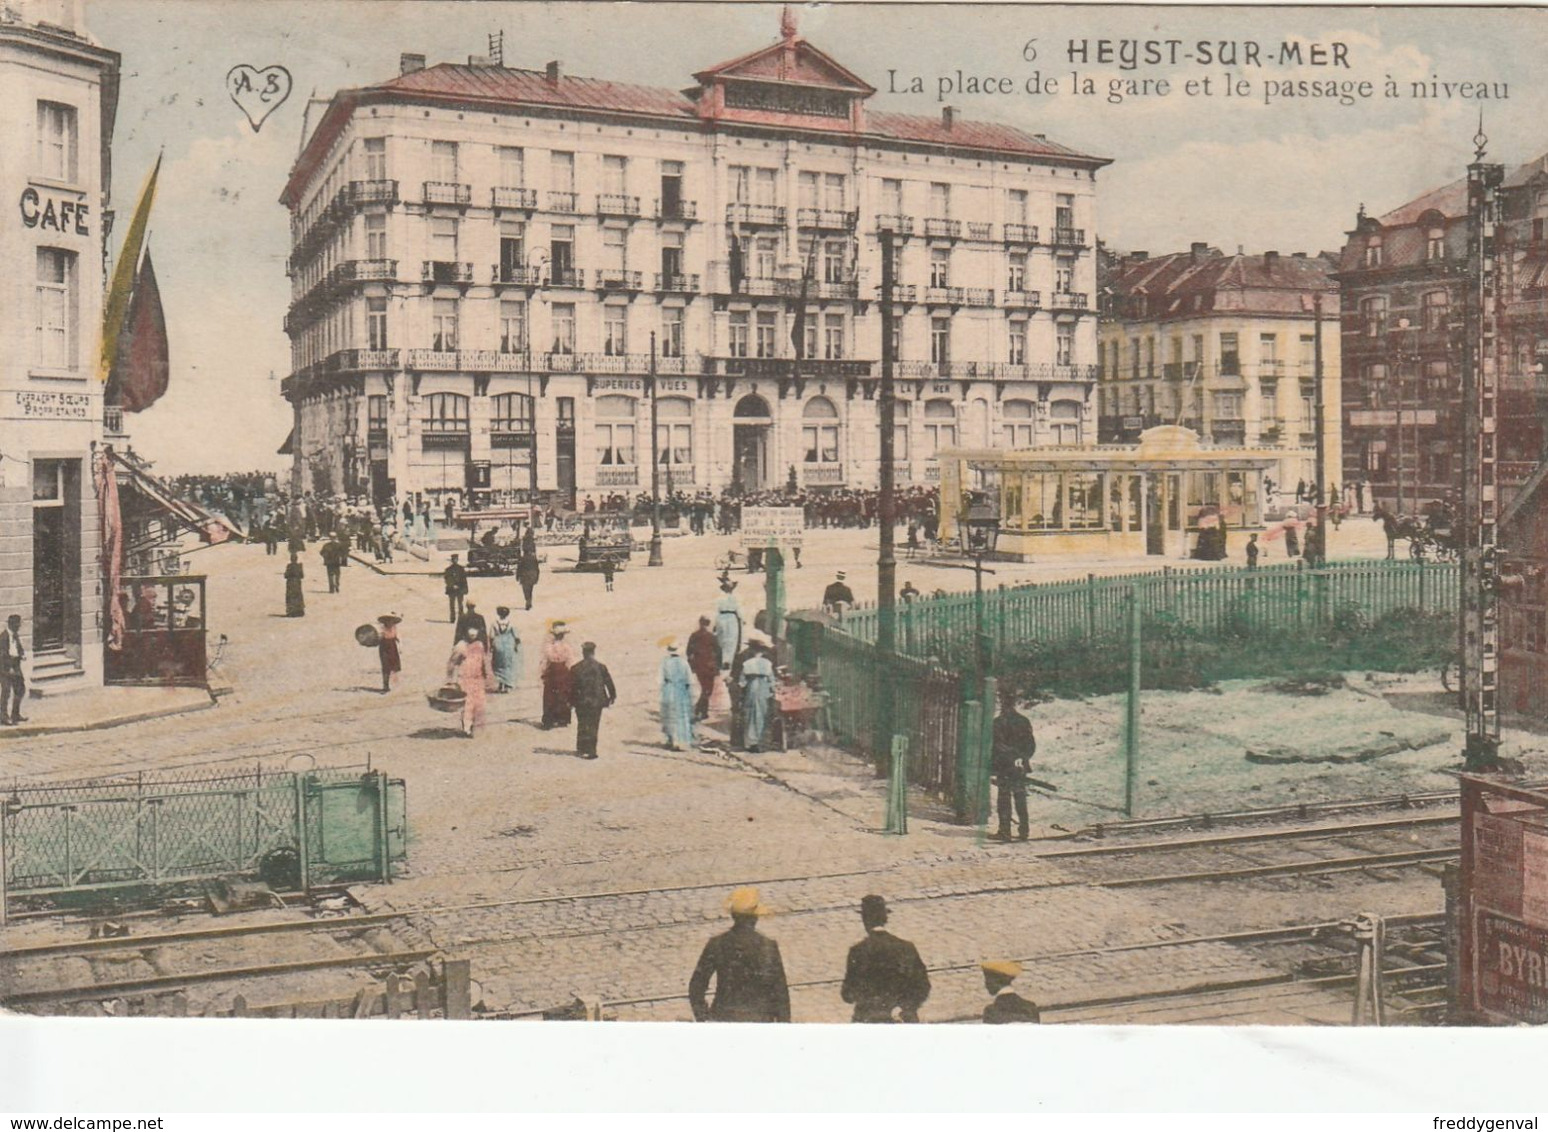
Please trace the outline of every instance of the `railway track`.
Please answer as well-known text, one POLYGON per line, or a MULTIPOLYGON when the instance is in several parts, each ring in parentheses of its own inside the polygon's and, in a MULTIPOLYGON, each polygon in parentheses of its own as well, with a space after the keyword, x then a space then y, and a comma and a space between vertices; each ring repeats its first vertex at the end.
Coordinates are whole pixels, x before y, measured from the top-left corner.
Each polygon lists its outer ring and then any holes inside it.
MULTIPOLYGON (((345 978, 405 970, 449 950, 478 964, 520 949, 594 937, 648 939, 659 933, 712 927, 721 921, 719 897, 730 881, 549 895, 420 907, 323 919, 268 920, 112 939, 39 942, 0 950, 0 1005, 38 1014, 130 996, 190 995, 205 1000, 274 978, 335 976, 345 978)), ((1141 831, 1084 843, 1058 841, 964 855, 926 870, 928 883, 890 897, 890 904, 961 902, 1073 887, 1188 892, 1198 884, 1243 888, 1269 880, 1294 885, 1296 878, 1362 875, 1379 881, 1397 879, 1416 869, 1434 869, 1458 856, 1456 814, 1425 812, 1391 817, 1155 837, 1141 831)), ((1193 937, 1025 957, 1038 965, 1130 953, 1221 946, 1296 950, 1338 937, 1337 925, 1320 924, 1193 937)), ((782 922, 853 913, 855 881, 886 876, 888 869, 748 880, 781 901, 782 922)), ((1053 1013, 1134 1011, 1147 1000, 1143 995, 1104 1003, 1092 998, 1049 1005, 1053 1013)), ((1210 985, 1206 979, 1183 993, 1216 996, 1281 982, 1307 982, 1293 974, 1210 985)), ((612 1005, 625 1010, 681 999, 677 996, 618 1000, 612 1005)), ((660 942, 629 945, 667 951, 677 944, 662 933, 660 942)), ((1329 970, 1316 975, 1335 987, 1347 974, 1329 970)), ((974 972, 949 965, 939 969, 944 976, 974 972)), ((1179 994, 1169 991, 1156 1001, 1173 1002, 1179 994)))
POLYGON ((147 1001, 153 1008, 163 996, 182 995, 177 1012, 186 1012, 188 999, 214 1001, 266 980, 300 976, 323 976, 304 981, 342 986, 358 984, 357 972, 372 975, 407 971, 440 953, 400 914, 377 914, 240 923, 210 928, 119 937, 19 945, 0 951, 0 1006, 27 1013, 70 1013, 69 1006, 134 998, 147 1001))

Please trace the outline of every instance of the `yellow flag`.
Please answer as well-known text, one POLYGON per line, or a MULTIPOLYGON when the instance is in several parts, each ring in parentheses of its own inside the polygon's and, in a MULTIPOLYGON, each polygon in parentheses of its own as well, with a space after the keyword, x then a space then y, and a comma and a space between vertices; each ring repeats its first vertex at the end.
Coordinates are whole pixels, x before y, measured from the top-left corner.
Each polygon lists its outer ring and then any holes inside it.
POLYGON ((97 374, 99 382, 106 382, 112 367, 119 336, 125 321, 157 181, 161 159, 160 154, 147 179, 120 252, 106 300, 97 374))

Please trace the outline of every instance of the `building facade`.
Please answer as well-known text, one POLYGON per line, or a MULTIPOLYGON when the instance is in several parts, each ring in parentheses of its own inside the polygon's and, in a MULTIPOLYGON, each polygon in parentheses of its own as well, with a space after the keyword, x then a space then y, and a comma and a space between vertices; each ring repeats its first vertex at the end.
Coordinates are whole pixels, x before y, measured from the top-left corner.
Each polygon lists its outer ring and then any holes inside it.
POLYGON ((119 57, 88 39, 72 0, 11 0, 0 11, 0 186, 8 203, 0 230, 0 333, 7 347, 0 353, 0 619, 17 613, 32 660, 30 679, 35 691, 102 679, 98 518, 92 478, 93 450, 103 437, 104 405, 96 364, 102 318, 104 254, 110 177, 108 149, 116 110, 119 57))
POLYGON ((697 74, 685 93, 520 69, 482 60, 425 67, 423 57, 406 56, 398 78, 335 96, 307 140, 282 199, 293 215, 292 373, 282 387, 294 410, 293 450, 302 489, 387 497, 451 492, 494 503, 650 490, 653 458, 665 490, 869 487, 878 483, 882 234, 896 238, 897 472, 900 484, 934 481, 933 452, 952 445, 1090 438, 1095 428, 1095 172, 1107 162, 1010 127, 962 120, 948 107, 938 120, 872 110, 873 88, 799 36, 787 17, 778 43, 697 74))
POLYGON ((1196 432, 1205 444, 1254 454, 1270 462, 1266 475, 1282 499, 1291 499, 1298 484, 1314 485, 1317 423, 1316 313, 1319 296, 1322 304, 1322 387, 1326 478, 1341 484, 1339 302, 1328 260, 1299 254, 1228 255, 1199 242, 1187 252, 1154 257, 1134 252, 1113 262, 1103 286, 1100 338, 1100 438, 1107 443, 1135 443, 1144 429, 1180 424, 1196 432))
MULTIPOLYGON (((1461 489, 1462 459, 1454 438, 1462 434, 1461 372, 1468 241, 1466 178, 1428 193, 1376 218, 1361 211, 1342 251, 1338 275, 1342 291, 1346 478, 1368 480, 1371 495, 1387 507, 1414 514, 1433 501, 1444 500, 1461 489)), ((1494 239, 1498 270, 1498 471, 1501 502, 1506 504, 1537 467, 1545 449, 1540 344, 1548 344, 1548 237, 1548 159, 1548 155, 1509 170, 1499 192, 1502 214, 1494 239)))

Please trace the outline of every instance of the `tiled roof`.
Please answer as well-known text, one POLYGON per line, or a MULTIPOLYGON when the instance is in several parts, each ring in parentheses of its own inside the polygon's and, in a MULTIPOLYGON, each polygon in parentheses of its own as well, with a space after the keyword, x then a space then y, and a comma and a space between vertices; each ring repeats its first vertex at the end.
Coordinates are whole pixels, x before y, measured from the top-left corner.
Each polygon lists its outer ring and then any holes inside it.
POLYGON ((956 119, 949 129, 939 118, 868 111, 866 117, 869 133, 892 139, 1009 152, 1028 155, 1087 157, 1074 149, 1013 127, 997 123, 956 119))
POLYGON ((1467 209, 1467 182, 1464 178, 1427 193, 1378 218, 1378 223, 1385 228, 1406 226, 1416 223, 1419 217, 1428 211, 1435 210, 1448 217, 1465 216, 1467 209))
MULTIPOLYGON (((1118 302, 1117 312, 1124 317, 1122 301, 1129 296, 1145 296, 1147 306, 1142 318, 1188 317, 1220 311, 1284 315, 1312 313, 1314 294, 1335 292, 1336 284, 1329 278, 1330 264, 1321 256, 1300 257, 1281 254, 1271 266, 1267 255, 1223 255, 1212 249, 1202 254, 1176 253, 1121 265, 1108 285, 1118 302)), ((1328 309, 1336 314, 1336 305, 1328 309)))
POLYGON ((551 83, 544 72, 501 67, 442 63, 377 84, 366 90, 391 91, 502 103, 519 103, 687 118, 696 118, 694 104, 679 93, 660 88, 564 75, 551 83))

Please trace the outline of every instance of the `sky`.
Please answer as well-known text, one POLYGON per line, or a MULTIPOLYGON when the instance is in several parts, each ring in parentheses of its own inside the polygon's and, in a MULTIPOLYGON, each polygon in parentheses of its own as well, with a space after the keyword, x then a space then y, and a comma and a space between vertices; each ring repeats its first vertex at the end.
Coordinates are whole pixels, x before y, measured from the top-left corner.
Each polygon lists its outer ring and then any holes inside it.
MULTIPOLYGON (((1336 251, 1362 203, 1375 216, 1463 175, 1482 107, 1492 160, 1520 163, 1548 149, 1540 57, 1548 11, 1518 9, 1062 6, 841 3, 796 6, 801 35, 878 88, 874 109, 935 115, 948 103, 965 117, 1003 121, 1114 161, 1098 178, 1097 235, 1113 248, 1164 253, 1203 241, 1227 250, 1336 251), (1161 61, 1123 69, 1115 56, 1121 41, 1157 41, 1161 61), (1344 44, 1348 66, 1307 64, 1311 44, 1344 44), (1496 98, 1457 88, 1415 99, 1411 82, 1476 83, 1496 98), (1150 91, 1110 98, 1112 80, 1150 81, 1150 91), (1370 96, 1326 94, 1326 84, 1370 82, 1370 96), (1304 65, 1278 64, 1281 42, 1301 42, 1304 65), (1026 82, 1037 73, 1060 84, 1056 94, 1027 93, 1026 82), (1267 82, 1319 84, 1265 98, 1267 82), (1094 82, 1094 95, 1070 93, 1072 71, 1094 82), (1273 62, 1244 66, 1248 42, 1273 62), (1237 45, 1237 65, 1219 58, 1222 43, 1237 45), (1070 43, 1085 43, 1086 61, 1070 61, 1070 43), (1114 62, 1100 60, 1101 41, 1113 41, 1114 62), (1224 92, 1226 73, 1251 89, 1224 92), (1401 97, 1384 96, 1390 77, 1401 97), (925 91, 907 92, 917 75, 925 91)), ((307 100, 393 77, 402 51, 426 54, 431 64, 486 53, 488 33, 503 30, 507 65, 535 68, 561 58, 566 73, 682 89, 694 72, 777 40, 780 6, 748 3, 650 4, 344 0, 86 0, 89 34, 122 55, 123 78, 114 144, 113 206, 125 220, 158 150, 165 154, 150 236, 171 339, 172 377, 168 395, 132 422, 133 445, 164 473, 279 469, 291 411, 278 392, 290 360, 282 323, 288 303, 289 216, 277 200, 300 145, 307 100), (255 132, 225 90, 228 70, 282 64, 295 79, 292 94, 255 132)))

